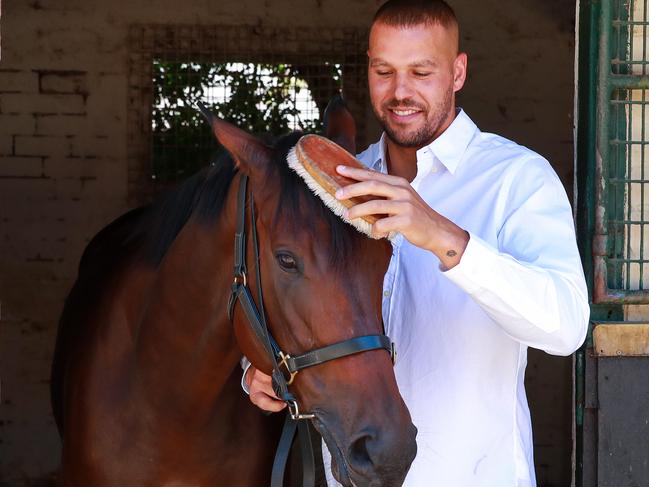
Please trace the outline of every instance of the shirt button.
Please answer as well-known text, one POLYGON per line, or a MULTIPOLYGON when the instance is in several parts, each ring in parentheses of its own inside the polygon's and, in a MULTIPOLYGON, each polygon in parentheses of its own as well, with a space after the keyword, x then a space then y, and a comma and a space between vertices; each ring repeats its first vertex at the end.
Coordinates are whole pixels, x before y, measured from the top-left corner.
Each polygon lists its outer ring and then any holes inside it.
POLYGON ((383 295, 385 297, 389 297, 390 295, 390 290, 384 290, 383 295))

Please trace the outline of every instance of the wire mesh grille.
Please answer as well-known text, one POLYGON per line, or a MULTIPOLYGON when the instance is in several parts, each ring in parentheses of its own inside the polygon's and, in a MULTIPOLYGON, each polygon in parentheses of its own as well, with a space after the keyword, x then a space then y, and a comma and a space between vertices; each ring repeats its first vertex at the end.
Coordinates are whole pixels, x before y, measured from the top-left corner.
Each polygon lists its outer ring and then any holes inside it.
POLYGON ((647 0, 617 0, 613 4, 608 32, 605 37, 609 42, 610 64, 611 70, 608 82, 610 89, 609 105, 600 116, 605 123, 607 145, 601 149, 605 160, 602 175, 606 191, 602 202, 605 206, 607 243, 606 281, 608 289, 623 291, 643 291, 649 289, 649 281, 645 281, 649 275, 649 221, 645 221, 649 215, 649 209, 646 205, 645 194, 649 189, 649 162, 647 125, 649 114, 649 94, 642 84, 642 76, 646 75, 649 53, 647 0))
POLYGON ((649 196, 649 141, 647 141, 649 116, 649 93, 644 89, 615 90, 610 109, 611 136, 608 163, 608 212, 610 251, 608 275, 610 288, 629 290, 643 290, 649 287, 645 280, 649 275, 649 208, 646 203, 649 196))
POLYGON ((165 181, 173 181, 187 176, 209 161, 217 160, 220 152, 205 122, 195 109, 195 103, 200 100, 205 103, 220 117, 249 132, 262 136, 278 135, 294 130, 309 132, 321 131, 321 116, 325 107, 317 103, 310 90, 310 84, 317 83, 321 90, 335 95, 341 90, 342 66, 330 63, 296 66, 285 64, 229 62, 224 63, 167 61, 155 59, 153 63, 154 96, 152 110, 153 157, 153 178, 165 181), (310 75, 301 74, 306 69, 310 75))
POLYGON ((203 101, 216 113, 240 127, 267 140, 293 130, 320 131, 323 111, 330 98, 341 91, 357 123, 359 147, 365 143, 365 118, 367 113, 366 60, 366 32, 353 29, 278 28, 254 26, 161 26, 135 25, 130 30, 129 127, 130 201, 141 203, 169 183, 189 175, 218 156, 219 150, 205 122, 193 107, 197 100, 203 101))

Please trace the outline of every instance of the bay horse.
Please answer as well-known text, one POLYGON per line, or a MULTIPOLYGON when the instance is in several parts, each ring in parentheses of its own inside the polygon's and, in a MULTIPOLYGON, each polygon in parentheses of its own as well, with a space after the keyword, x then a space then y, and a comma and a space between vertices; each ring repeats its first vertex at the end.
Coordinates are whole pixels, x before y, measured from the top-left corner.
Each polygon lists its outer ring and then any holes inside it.
MULTIPOLYGON (((227 309, 232 287, 233 244, 241 178, 248 177, 251 196, 243 201, 257 216, 246 219, 245 228, 258 232, 258 256, 249 242, 244 249, 250 271, 256 267, 261 281, 247 280, 253 296, 262 295, 268 327, 281 348, 292 355, 365 335, 382 333, 381 289, 391 250, 388 241, 368 239, 334 215, 286 165, 286 154, 302 135, 295 132, 279 139, 272 147, 232 125, 215 118, 211 121, 214 135, 230 155, 195 175, 155 203, 126 213, 98 233, 87 246, 80 261, 78 277, 66 301, 59 326, 52 372, 52 405, 63 445, 60 481, 65 487, 196 486, 260 487, 269 485, 273 453, 278 441, 280 417, 263 415, 240 390, 240 357, 245 354, 256 368, 270 374, 274 368, 238 305, 229 320, 227 309)), ((354 354, 301 371, 289 388, 302 409, 314 414, 311 421, 332 453, 334 475, 345 486, 400 486, 415 455, 415 429, 397 387, 389 354, 379 349, 354 354)), ((354 129, 349 114, 331 109, 326 132, 353 151, 354 129)))

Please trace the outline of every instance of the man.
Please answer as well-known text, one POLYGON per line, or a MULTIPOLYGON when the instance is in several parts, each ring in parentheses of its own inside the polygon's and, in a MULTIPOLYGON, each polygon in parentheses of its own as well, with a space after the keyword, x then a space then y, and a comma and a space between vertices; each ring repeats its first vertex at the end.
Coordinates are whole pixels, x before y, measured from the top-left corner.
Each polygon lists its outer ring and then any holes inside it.
MULTIPOLYGON (((535 485, 530 417, 523 384, 528 345, 558 355, 572 354, 585 338, 589 312, 587 292, 576 244, 570 206, 561 183, 547 161, 537 154, 504 138, 481 132, 464 112, 455 108, 455 96, 466 79, 467 55, 458 51, 459 28, 452 9, 441 0, 390 0, 377 11, 370 33, 368 79, 373 108, 385 131, 380 141, 358 156, 370 169, 338 168, 340 173, 359 181, 339 191, 338 199, 367 194, 385 197, 349 209, 349 219, 371 214, 386 215, 372 227, 377 234, 399 232, 384 283, 383 314, 387 333, 396 343, 400 354, 394 370, 400 390, 418 429, 418 454, 406 479, 405 486, 476 487, 526 487, 535 485)), ((253 404, 274 412, 284 406, 271 395, 270 378, 252 369, 245 378, 253 404)))

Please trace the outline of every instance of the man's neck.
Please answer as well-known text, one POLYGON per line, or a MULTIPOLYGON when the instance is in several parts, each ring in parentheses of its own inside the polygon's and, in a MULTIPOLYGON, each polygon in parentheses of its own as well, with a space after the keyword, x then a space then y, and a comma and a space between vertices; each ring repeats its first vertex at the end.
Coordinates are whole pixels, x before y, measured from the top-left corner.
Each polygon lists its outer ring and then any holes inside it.
POLYGON ((389 174, 402 177, 412 183, 417 173, 417 152, 418 148, 412 148, 400 146, 396 144, 387 136, 386 141, 385 151, 387 170, 389 174))
MULTIPOLYGON (((386 133, 385 142, 385 153, 387 169, 389 174, 402 177, 412 183, 417 173, 417 151, 422 147, 406 147, 396 144, 386 133)), ((438 138, 451 124, 459 112, 459 110, 453 106, 445 123, 432 139, 429 143, 438 138)))

